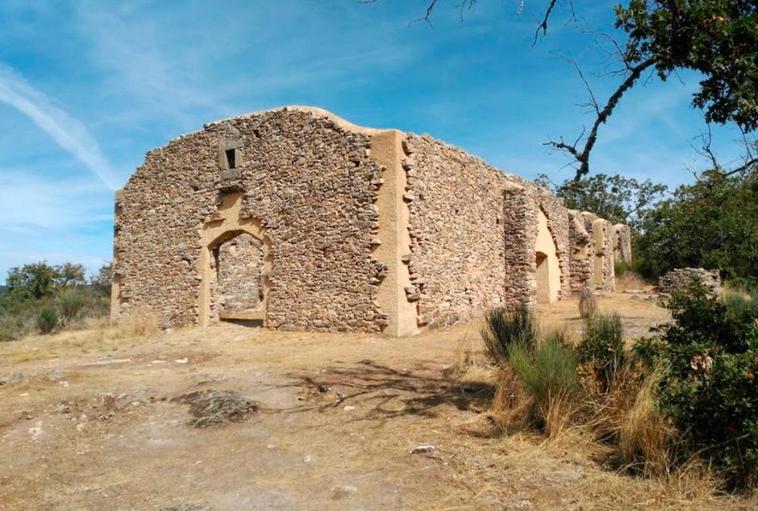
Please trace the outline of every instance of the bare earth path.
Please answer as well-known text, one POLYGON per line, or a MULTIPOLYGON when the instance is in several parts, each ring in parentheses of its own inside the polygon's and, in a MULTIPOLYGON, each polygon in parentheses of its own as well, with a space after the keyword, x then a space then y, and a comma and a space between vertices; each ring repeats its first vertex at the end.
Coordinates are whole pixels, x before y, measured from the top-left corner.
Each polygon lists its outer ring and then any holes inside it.
MULTIPOLYGON (((676 497, 656 482, 611 473, 580 453, 542 444, 537 436, 502 437, 494 435, 485 414, 493 388, 488 382, 456 382, 445 376, 460 342, 478 343, 478 325, 470 324, 401 339, 362 335, 281 333, 226 324, 206 329, 189 329, 147 337, 115 339, 102 329, 32 338, 0 347, 0 509, 123 510, 384 509, 752 509, 756 500, 702 498, 696 502, 676 497), (261 410, 247 421, 204 428, 191 427, 188 406, 171 400, 183 394, 209 388, 234 391, 260 402, 261 410), (430 444, 435 448, 411 455, 415 447, 430 444)), ((617 295, 602 300, 603 307, 621 312, 630 332, 643 335, 651 324, 666 319, 666 312, 651 303, 617 295)), ((576 302, 564 302, 541 310, 543 323, 577 332, 576 302)))

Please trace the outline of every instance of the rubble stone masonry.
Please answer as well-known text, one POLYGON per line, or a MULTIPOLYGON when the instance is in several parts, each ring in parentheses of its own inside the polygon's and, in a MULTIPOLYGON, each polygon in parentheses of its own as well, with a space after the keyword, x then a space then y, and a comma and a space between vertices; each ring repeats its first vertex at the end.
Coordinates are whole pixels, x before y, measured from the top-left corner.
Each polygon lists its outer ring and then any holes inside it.
POLYGON ((507 174, 458 149, 428 137, 355 126, 318 108, 292 107, 214 122, 147 154, 146 160, 116 197, 112 314, 115 318, 147 310, 159 317, 163 325, 208 324, 225 314, 252 314, 268 327, 282 329, 359 331, 409 335, 421 328, 449 325, 500 305, 534 304, 537 297, 536 244, 540 238, 550 257, 551 297, 564 298, 590 284, 594 253, 603 254, 599 283, 606 288, 613 277, 613 230, 608 222, 572 212, 545 190, 518 176, 507 174))

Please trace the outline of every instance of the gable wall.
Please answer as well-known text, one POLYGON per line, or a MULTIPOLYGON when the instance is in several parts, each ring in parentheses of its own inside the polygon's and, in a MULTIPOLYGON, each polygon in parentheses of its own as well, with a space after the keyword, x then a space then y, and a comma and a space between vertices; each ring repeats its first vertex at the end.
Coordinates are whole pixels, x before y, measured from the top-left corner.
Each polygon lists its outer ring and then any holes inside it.
POLYGON ((210 124, 202 131, 180 138, 148 154, 146 160, 119 194, 116 218, 114 270, 118 283, 115 316, 145 309, 155 312, 164 326, 198 323, 198 311, 200 235, 201 226, 215 218, 222 190, 243 190, 241 217, 259 219, 271 244, 272 264, 268 310, 268 326, 287 329, 379 331, 386 321, 374 300, 384 267, 372 257, 372 242, 378 219, 375 203, 380 182, 380 169, 368 155, 370 136, 345 130, 329 120, 298 111, 277 111, 210 124), (234 173, 219 167, 219 146, 224 139, 239 140, 238 159, 242 161, 234 173))

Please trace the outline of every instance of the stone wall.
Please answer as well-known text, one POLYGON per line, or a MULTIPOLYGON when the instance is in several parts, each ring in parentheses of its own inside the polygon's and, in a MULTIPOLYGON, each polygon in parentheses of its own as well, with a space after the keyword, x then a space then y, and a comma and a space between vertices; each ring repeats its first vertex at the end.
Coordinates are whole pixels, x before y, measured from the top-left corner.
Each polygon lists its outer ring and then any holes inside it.
POLYGON ((563 205, 563 201, 553 196, 545 189, 529 183, 528 190, 537 205, 547 217, 549 230, 555 244, 560 270, 560 287, 558 295, 559 300, 571 294, 571 281, 570 277, 571 267, 571 247, 569 210, 563 205))
POLYGON ((258 221, 270 241, 272 261, 267 326, 287 329, 380 331, 385 319, 374 302, 384 267, 371 256, 378 215, 374 204, 381 181, 379 167, 368 155, 371 135, 342 128, 332 120, 301 111, 278 110, 209 124, 201 131, 178 138, 162 148, 149 152, 145 161, 119 194, 115 222, 115 272, 117 284, 115 316, 146 308, 159 315, 164 326, 202 322, 198 308, 199 281, 204 278, 198 264, 201 250, 199 231, 219 216, 218 208, 225 193, 242 192, 241 218, 258 221), (225 152, 231 145, 236 156, 235 169, 226 168, 225 152))
POLYGON ((505 184, 503 174, 479 160, 453 147, 426 136, 407 135, 404 145, 407 155, 405 162, 408 192, 405 197, 410 214, 411 256, 408 264, 412 282, 419 294, 419 325, 437 326, 451 324, 489 307, 503 303, 505 297, 503 283, 505 279, 502 190, 505 184))
POLYGON ((578 294, 584 289, 593 284, 593 271, 592 262, 594 255, 594 248, 591 237, 585 226, 584 220, 580 212, 570 209, 569 214, 570 240, 571 253, 570 260, 570 289, 572 293, 578 294))
POLYGON ((219 246, 212 262, 213 267, 217 276, 217 292, 212 294, 217 298, 212 306, 212 315, 217 316, 220 311, 243 311, 254 310, 260 307, 263 297, 262 273, 263 265, 263 249, 260 242, 250 235, 242 234, 219 246))
POLYGON ((584 226, 592 241, 590 244, 591 248, 588 253, 591 260, 592 276, 590 280, 592 288, 599 291, 615 291, 614 253, 613 240, 613 229, 610 222, 586 211, 581 214, 584 222, 584 226))
POLYGON ((687 288, 694 281, 698 282, 703 285, 713 294, 719 294, 721 289, 721 282, 720 275, 718 270, 708 270, 701 268, 681 268, 670 271, 659 278, 658 290, 662 293, 669 294, 687 288))
POLYGON ((506 187, 503 192, 504 214, 503 228, 507 240, 504 257, 505 265, 505 306, 507 310, 512 311, 522 304, 532 307, 536 302, 536 263, 534 255, 534 248, 537 237, 537 205, 525 187, 513 184, 506 187))
POLYGON ((614 257, 615 261, 621 261, 628 264, 632 263, 631 231, 628 225, 622 224, 617 224, 613 226, 613 235, 614 257))
POLYGON ((559 299, 570 294, 570 241, 568 209, 546 190, 517 176, 507 174, 456 148, 426 136, 408 135, 406 139, 408 188, 406 199, 409 204, 412 254, 410 260, 411 278, 420 293, 419 308, 421 325, 444 325, 469 317, 484 309, 502 304, 511 305, 523 302, 532 304, 536 301, 535 250, 538 210, 542 210, 548 221, 548 227, 555 243, 560 273, 559 299))

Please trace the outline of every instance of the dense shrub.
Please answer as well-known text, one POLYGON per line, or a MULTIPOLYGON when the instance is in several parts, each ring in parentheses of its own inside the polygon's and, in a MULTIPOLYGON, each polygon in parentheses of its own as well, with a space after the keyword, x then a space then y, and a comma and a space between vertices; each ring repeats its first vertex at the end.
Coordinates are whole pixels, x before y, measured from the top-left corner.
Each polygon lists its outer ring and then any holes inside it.
POLYGON ((67 323, 77 318, 85 303, 85 294, 81 291, 77 289, 70 289, 62 291, 58 298, 58 306, 64 321, 67 323))
POLYGON ((602 389, 607 391, 611 385, 624 360, 623 337, 623 327, 620 317, 614 313, 609 315, 595 315, 587 319, 583 336, 577 350, 579 361, 591 367, 602 389))
POLYGON ((17 318, 7 314, 0 314, 0 342, 6 342, 16 340, 18 337, 18 333, 20 330, 17 318))
POLYGON ((730 484, 737 487, 753 487, 758 481, 758 320, 757 309, 750 298, 720 300, 710 296, 702 286, 693 286, 685 292, 674 294, 668 304, 674 321, 660 328, 660 344, 647 344, 648 360, 656 360, 667 369, 658 387, 659 404, 662 412, 671 417, 683 438, 685 448, 680 456, 700 454, 706 457, 722 470, 730 484))
POLYGON ((51 333, 57 325, 59 320, 58 313, 54 308, 48 307, 42 307, 37 314, 37 326, 42 334, 46 334, 51 333))
POLYGON ((561 334, 552 334, 543 341, 531 347, 521 344, 512 345, 508 355, 508 363, 522 383, 524 388, 534 401, 535 418, 540 422, 544 422, 552 404, 569 400, 580 392, 581 387, 577 377, 577 362, 573 351, 565 342, 561 334))
POLYGON ((481 332, 488 354, 495 363, 502 364, 508 360, 508 355, 512 347, 517 345, 530 348, 537 344, 539 334, 536 319, 533 312, 524 305, 522 305, 511 313, 502 308, 495 308, 487 313, 485 326, 481 332))
POLYGON ((508 358, 511 366, 519 376, 526 387, 535 398, 542 400, 552 395, 572 394, 579 389, 576 373, 576 358, 572 350, 564 341, 561 335, 554 334, 532 349, 519 345, 513 347, 508 358))

